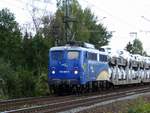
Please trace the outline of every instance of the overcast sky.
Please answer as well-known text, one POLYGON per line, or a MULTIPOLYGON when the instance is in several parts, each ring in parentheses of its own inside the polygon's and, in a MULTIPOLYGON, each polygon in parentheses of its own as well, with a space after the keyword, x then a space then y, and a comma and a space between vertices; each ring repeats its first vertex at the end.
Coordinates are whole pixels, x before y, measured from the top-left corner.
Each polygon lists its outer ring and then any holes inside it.
MULTIPOLYGON (((83 8, 88 7, 90 7, 92 11, 99 18, 99 22, 103 23, 105 27, 106 27, 109 32, 113 31, 113 37, 109 45, 113 47, 113 48, 117 48, 119 49, 124 48, 127 43, 135 38, 139 38, 143 43, 144 48, 150 55, 150 11, 150 0, 80 0, 79 2, 82 6, 83 8), (137 34, 136 36, 135 34, 136 32, 137 34), (135 33, 134 34, 130 34, 133 33, 135 33)), ((21 24, 23 24, 27 22, 31 21, 31 17, 28 11, 26 10, 27 6, 27 2, 31 3, 32 0, 0 0, 0 9, 6 7, 10 9, 14 14, 15 12, 16 20, 21 24)), ((56 9, 56 0, 40 0, 43 1, 51 1, 47 4, 40 2, 35 4, 42 8, 41 9, 46 7, 51 13, 54 13, 56 9)), ((37 1, 41 1, 39 0, 34 0, 37 1)))

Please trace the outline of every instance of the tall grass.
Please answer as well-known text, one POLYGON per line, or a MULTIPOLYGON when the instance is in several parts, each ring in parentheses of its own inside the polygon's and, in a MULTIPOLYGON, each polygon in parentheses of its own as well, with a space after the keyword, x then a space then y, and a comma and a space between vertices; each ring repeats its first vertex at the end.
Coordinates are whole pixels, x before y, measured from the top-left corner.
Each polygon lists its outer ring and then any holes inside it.
POLYGON ((145 100, 141 97, 137 99, 133 105, 130 106, 132 107, 129 107, 128 113, 150 113, 150 103, 143 101, 145 100))

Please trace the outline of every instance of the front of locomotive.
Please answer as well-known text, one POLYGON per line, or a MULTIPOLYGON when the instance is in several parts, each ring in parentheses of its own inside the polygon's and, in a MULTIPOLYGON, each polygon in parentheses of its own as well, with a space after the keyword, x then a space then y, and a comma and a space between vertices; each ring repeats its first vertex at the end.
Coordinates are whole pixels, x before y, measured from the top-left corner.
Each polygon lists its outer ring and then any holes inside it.
POLYGON ((64 85, 64 84, 69 86, 78 85, 81 83, 80 77, 82 76, 83 71, 81 66, 82 64, 82 56, 81 58, 82 50, 81 52, 80 48, 67 46, 63 46, 61 47, 54 47, 50 49, 49 54, 49 59, 48 74, 48 78, 49 86, 54 86, 52 87, 60 86, 64 85))

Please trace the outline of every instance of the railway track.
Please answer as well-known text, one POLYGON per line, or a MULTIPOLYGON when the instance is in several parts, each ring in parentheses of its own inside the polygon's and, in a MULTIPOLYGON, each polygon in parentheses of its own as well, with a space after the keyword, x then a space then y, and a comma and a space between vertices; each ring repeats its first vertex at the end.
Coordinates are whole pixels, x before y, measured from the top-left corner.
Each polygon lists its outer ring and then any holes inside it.
MULTIPOLYGON (((46 113, 50 113, 59 112, 63 111, 80 107, 83 107, 98 103, 100 103, 108 100, 120 98, 124 97, 141 93, 150 92, 150 86, 141 86, 138 88, 136 87, 123 89, 122 91, 121 89, 111 92, 106 92, 102 94, 98 94, 85 96, 77 96, 79 97, 74 96, 58 97, 47 97, 49 98, 48 100, 46 96, 45 99, 40 99, 43 101, 38 101, 41 103, 39 104, 35 104, 31 106, 27 106, 22 108, 11 109, 7 110, 2 110, 5 111, 7 113, 29 113, 38 112, 42 113, 42 112, 46 113)), ((29 101, 33 103, 34 102, 31 100, 29 101)), ((38 100, 36 99, 35 99, 36 101, 33 101, 35 102, 38 100)), ((1 107, 1 103, 0 105, 1 107)))
POLYGON ((70 97, 72 96, 57 97, 59 96, 49 96, 45 97, 32 97, 26 98, 16 99, 6 100, 0 101, 0 112, 5 111, 18 109, 30 107, 34 106, 38 106, 44 104, 50 103, 54 103, 58 101, 64 101, 72 98, 70 97))

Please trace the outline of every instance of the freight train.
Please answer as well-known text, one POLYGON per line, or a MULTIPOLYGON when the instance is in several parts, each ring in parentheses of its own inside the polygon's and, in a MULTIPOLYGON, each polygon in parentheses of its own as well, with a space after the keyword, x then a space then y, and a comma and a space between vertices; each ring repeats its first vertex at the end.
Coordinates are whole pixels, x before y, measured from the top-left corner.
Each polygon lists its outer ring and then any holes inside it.
POLYGON ((69 92, 78 91, 76 90, 84 91, 95 90, 101 88, 108 88, 113 86, 122 85, 135 84, 146 83, 150 82, 150 58, 148 57, 141 56, 137 54, 131 54, 128 52, 124 50, 120 50, 113 52, 110 47, 104 46, 99 49, 96 49, 93 44, 85 43, 76 43, 72 42, 70 43, 69 43, 64 46, 52 47, 49 52, 49 56, 48 77, 48 81, 49 87, 52 91, 54 93, 61 93, 62 91, 69 92))

